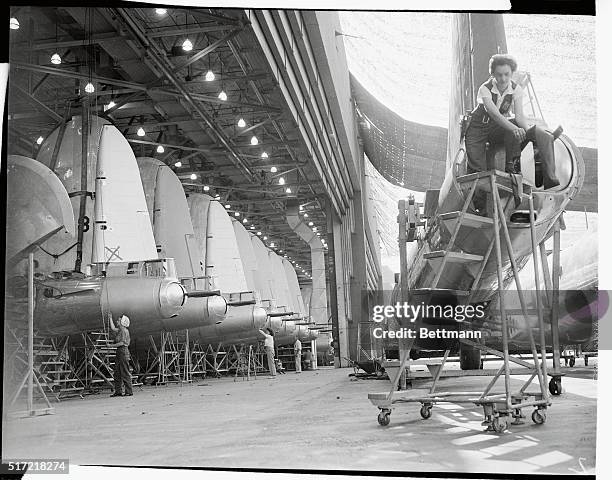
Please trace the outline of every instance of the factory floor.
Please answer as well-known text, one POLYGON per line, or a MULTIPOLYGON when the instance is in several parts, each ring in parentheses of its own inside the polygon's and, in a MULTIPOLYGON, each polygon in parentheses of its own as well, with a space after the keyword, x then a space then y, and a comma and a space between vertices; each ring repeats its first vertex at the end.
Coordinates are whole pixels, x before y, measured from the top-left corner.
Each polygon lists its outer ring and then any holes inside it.
MULTIPOLYGON (((531 409, 524 425, 513 426, 503 434, 483 432, 481 408, 470 405, 446 404, 435 406, 431 419, 421 420, 418 404, 402 404, 392 413, 390 426, 380 427, 376 419, 378 411, 368 400, 367 393, 388 391, 389 381, 349 378, 352 369, 323 368, 298 374, 291 372, 273 379, 264 376, 250 381, 228 378, 197 380, 193 384, 136 388, 133 397, 111 398, 106 393, 54 403, 56 414, 31 418, 7 420, 3 426, 3 458, 68 458, 72 464, 230 467, 278 469, 325 469, 391 471, 542 473, 592 473, 595 465, 596 423, 596 384, 593 365, 576 369, 579 378, 563 377, 565 394, 554 398, 545 425, 535 425, 530 421, 531 409)), ((440 389, 482 390, 491 377, 441 378, 440 389)), ((520 386, 520 380, 514 377, 511 384, 520 386)))

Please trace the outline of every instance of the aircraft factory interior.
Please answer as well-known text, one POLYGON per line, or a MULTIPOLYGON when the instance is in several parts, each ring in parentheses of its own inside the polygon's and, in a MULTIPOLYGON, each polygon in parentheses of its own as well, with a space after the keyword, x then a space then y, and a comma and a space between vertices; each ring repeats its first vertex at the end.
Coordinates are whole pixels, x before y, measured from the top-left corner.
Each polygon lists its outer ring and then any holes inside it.
POLYGON ((96 6, 60 5, 14 6, 10 9, 8 64, 2 64, 0 90, 4 110, 2 171, 6 213, 2 435, 2 463, 61 473, 86 465, 218 469, 440 474, 595 474, 596 463, 598 321, 610 304, 605 290, 598 291, 598 199, 594 16, 484 13, 282 10, 120 3, 96 6))

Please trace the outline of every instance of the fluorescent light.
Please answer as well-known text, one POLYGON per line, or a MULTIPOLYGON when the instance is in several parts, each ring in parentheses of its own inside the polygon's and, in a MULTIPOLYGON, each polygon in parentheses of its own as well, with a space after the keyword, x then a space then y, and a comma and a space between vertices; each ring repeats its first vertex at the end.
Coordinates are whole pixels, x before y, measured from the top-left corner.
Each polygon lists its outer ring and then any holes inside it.
POLYGON ((183 42, 182 47, 182 49, 185 51, 190 51, 193 49, 193 45, 191 41, 188 39, 187 39, 183 42))
POLYGON ((271 172, 274 173, 278 172, 277 171, 277 167, 273 166, 271 168, 271 172))
POLYGON ((180 161, 176 161, 178 162, 175 162, 174 166, 178 168, 182 167, 182 162, 180 161))
POLYGON ((262 151, 261 158, 262 158, 266 159, 270 157, 269 156, 267 152, 265 150, 263 153, 262 151))
POLYGON ((242 118, 240 118, 237 123, 238 127, 243 128, 246 126, 246 123, 244 119, 242 118))
POLYGON ((37 144, 40 145, 43 143, 44 139, 42 136, 39 136, 36 141, 37 144))
POLYGON ((62 63, 62 60, 59 54, 58 53, 54 53, 51 57, 51 63, 55 65, 58 65, 62 63))
POLYGON ((228 99, 227 95, 223 90, 219 93, 218 97, 220 100, 225 101, 228 99))
POLYGON ((255 135, 253 136, 252 137, 250 141, 251 145, 258 145, 259 141, 257 137, 255 135))
POLYGON ((166 14, 167 12, 167 10, 163 8, 156 8, 155 11, 156 14, 161 16, 166 14))
POLYGON ((193 172, 190 176, 191 181, 192 180, 196 180, 197 179, 197 175, 194 173, 193 172))
POLYGON ((20 28, 20 24, 18 20, 14 17, 11 17, 10 19, 10 23, 9 25, 11 30, 17 30, 20 28))
POLYGON ((95 89, 94 85, 90 82, 88 82, 85 87, 85 92, 90 93, 94 93, 95 89))
POLYGON ((161 145, 159 145, 156 150, 158 154, 159 153, 164 153, 165 150, 163 146, 161 145))
POLYGON ((280 177, 278 181, 279 185, 284 185, 285 183, 285 179, 282 177, 280 177))
POLYGON ((205 78, 205 80, 211 82, 209 81, 214 81, 215 77, 214 71, 213 73, 212 70, 210 70, 206 73, 205 78))
POLYGON ((137 135, 141 137, 145 136, 146 134, 146 133, 143 127, 139 127, 139 129, 137 131, 137 135))

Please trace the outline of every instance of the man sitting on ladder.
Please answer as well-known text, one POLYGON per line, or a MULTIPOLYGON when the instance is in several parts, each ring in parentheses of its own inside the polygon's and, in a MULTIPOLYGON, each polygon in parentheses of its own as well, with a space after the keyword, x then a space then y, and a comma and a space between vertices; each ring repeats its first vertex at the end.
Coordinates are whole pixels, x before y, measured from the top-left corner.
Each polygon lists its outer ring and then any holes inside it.
MULTIPOLYGON (((555 173, 554 147, 553 147, 554 135, 535 125, 529 126, 523 112, 523 89, 511 79, 517 68, 517 62, 511 55, 497 54, 491 57, 489 64, 490 78, 480 86, 477 95, 477 106, 471 113, 465 133, 465 144, 467 155, 467 174, 489 169, 486 158, 486 143, 489 142, 491 146, 501 143, 505 145, 506 156, 505 171, 511 174, 521 174, 520 158, 522 150, 529 141, 536 142, 543 164, 543 177, 545 189, 560 185, 555 173)), ((475 207, 480 209, 482 198, 475 198, 475 207)))

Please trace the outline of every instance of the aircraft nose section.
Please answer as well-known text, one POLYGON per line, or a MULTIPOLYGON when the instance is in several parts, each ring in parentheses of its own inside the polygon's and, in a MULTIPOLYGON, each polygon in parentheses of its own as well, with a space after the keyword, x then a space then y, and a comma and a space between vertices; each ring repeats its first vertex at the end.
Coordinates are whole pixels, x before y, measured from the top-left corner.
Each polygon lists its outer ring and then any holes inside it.
POLYGON ((261 307, 257 306, 256 306, 254 307, 253 308, 253 324, 255 328, 262 328, 265 324, 267 320, 267 313, 265 309, 261 307))
POLYGON ((211 319, 216 317, 217 321, 221 321, 225 316, 227 312, 227 303, 225 299, 221 296, 212 296, 208 298, 207 307, 208 312, 211 319))
POLYGON ((160 300, 160 309, 164 318, 169 318, 178 314, 182 310, 185 299, 185 289, 180 283, 173 281, 164 281, 160 286, 159 298, 160 300))

